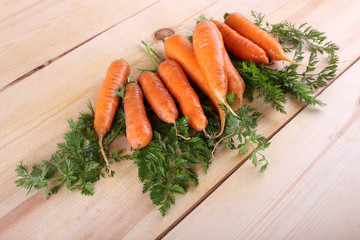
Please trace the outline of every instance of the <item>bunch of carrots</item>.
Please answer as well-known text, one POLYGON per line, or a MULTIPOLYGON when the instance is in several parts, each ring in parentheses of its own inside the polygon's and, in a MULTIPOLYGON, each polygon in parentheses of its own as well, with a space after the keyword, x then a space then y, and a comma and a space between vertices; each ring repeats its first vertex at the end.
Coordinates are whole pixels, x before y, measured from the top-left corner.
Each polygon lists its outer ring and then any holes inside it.
POLYGON ((124 88, 125 92, 123 100, 124 106, 127 140, 133 149, 145 148, 152 139, 153 134, 150 122, 144 104, 144 96, 156 115, 164 122, 175 124, 179 114, 176 104, 178 104, 183 115, 188 117, 188 124, 194 131, 203 131, 209 138, 217 138, 223 134, 226 116, 224 109, 227 108, 231 114, 237 115, 226 101, 226 95, 232 91, 238 100, 241 106, 245 87, 244 81, 232 64, 228 53, 243 60, 252 61, 257 64, 269 64, 269 59, 276 60, 289 60, 285 57, 283 49, 276 39, 239 13, 225 14, 225 21, 208 20, 203 16, 194 28, 192 42, 185 36, 178 34, 172 35, 164 40, 164 49, 168 59, 162 61, 154 71, 142 71, 136 82, 129 80, 130 68, 127 62, 123 60, 116 60, 109 66, 96 103, 94 126, 102 153, 110 173, 108 160, 102 146, 103 137, 110 129, 115 113, 119 106, 119 98, 114 91, 120 88, 124 88), (211 100, 219 113, 220 125, 219 133, 210 137, 206 132, 206 127, 208 122, 197 94, 190 84, 188 78, 211 100))

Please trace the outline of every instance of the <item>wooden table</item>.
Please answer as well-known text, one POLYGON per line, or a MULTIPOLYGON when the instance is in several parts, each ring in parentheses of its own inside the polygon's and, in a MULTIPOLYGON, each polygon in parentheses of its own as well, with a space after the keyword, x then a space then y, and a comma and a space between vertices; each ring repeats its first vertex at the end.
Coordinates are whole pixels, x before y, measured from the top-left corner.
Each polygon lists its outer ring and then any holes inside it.
MULTIPOLYGON (((0 31, 0 239, 153 239, 158 237, 168 239, 360 239, 360 61, 360 0, 312 0, 240 1, 228 0, 176 1, 172 0, 126 1, 107 0, 71 1, 1 0, 0 31), (249 17, 251 9, 266 14, 266 20, 275 23, 285 20, 298 24, 305 22, 326 33, 328 37, 339 45, 340 64, 336 80, 318 94, 318 98, 328 104, 325 108, 309 107, 298 103, 289 96, 285 114, 278 113, 260 100, 252 103, 265 114, 259 121, 258 131, 271 140, 271 147, 264 153, 270 161, 269 169, 262 174, 235 152, 220 148, 207 175, 200 171, 200 186, 184 195, 177 196, 176 204, 165 217, 161 217, 156 206, 152 205, 148 194, 142 194, 136 166, 129 160, 112 165, 116 174, 112 181, 107 177, 95 184, 95 196, 89 197, 63 189, 47 201, 43 191, 32 191, 26 196, 26 191, 15 186, 15 166, 21 161, 31 165, 49 157, 56 149, 56 143, 62 141, 63 133, 68 130, 67 119, 77 117, 79 111, 85 110, 88 98, 94 103, 106 70, 111 60, 125 58, 131 64, 131 77, 135 79, 139 73, 137 67, 149 67, 150 63, 139 40, 144 40, 153 46, 163 55, 162 42, 154 39, 153 34, 160 28, 170 28, 179 33, 190 34, 195 24, 194 19, 202 13, 220 20, 225 12, 239 11, 249 17)), ((127 145, 126 140, 120 137, 118 144, 127 145)))

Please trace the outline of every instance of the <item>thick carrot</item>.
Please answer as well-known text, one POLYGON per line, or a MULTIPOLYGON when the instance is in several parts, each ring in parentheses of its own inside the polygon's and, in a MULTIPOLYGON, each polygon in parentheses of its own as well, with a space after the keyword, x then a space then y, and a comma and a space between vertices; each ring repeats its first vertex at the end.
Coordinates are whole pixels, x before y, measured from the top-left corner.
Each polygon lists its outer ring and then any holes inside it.
POLYGON ((172 60, 164 60, 158 67, 158 73, 160 77, 165 84, 167 88, 175 99, 179 105, 182 112, 184 116, 189 116, 188 123, 190 127, 197 131, 205 131, 208 122, 203 110, 198 96, 195 91, 191 86, 187 79, 186 75, 179 64, 172 60))
POLYGON ((230 53, 235 57, 248 61, 252 61, 257 64, 263 64, 261 63, 268 64, 270 59, 267 58, 266 53, 263 49, 256 44, 241 35, 226 24, 222 22, 215 20, 210 20, 215 23, 222 35, 226 50, 230 53))
POLYGON ((234 92, 235 98, 236 96, 239 100, 239 106, 241 106, 243 101, 243 96, 245 89, 245 84, 243 78, 241 77, 239 73, 233 65, 229 56, 227 52, 225 52, 225 62, 226 72, 228 80, 228 93, 230 92, 234 92))
POLYGON ((286 58, 282 47, 279 42, 268 33, 256 25, 244 16, 237 12, 229 14, 225 14, 224 19, 225 17, 225 23, 241 35, 250 40, 261 47, 266 53, 269 58, 275 60, 284 60, 288 61, 289 59, 286 58))
POLYGON ((147 116, 146 111, 144 104, 142 91, 139 85, 135 82, 131 82, 126 85, 124 99, 125 125, 126 123, 126 136, 130 146, 134 149, 140 149, 146 147, 152 139, 153 134, 151 126, 147 116))
POLYGON ((119 104, 119 98, 115 95, 115 90, 125 86, 126 81, 128 76, 130 72, 130 68, 128 64, 123 60, 116 60, 110 64, 104 81, 100 89, 95 108, 94 128, 99 140, 100 149, 106 163, 109 173, 111 173, 109 163, 103 148, 102 142, 105 135, 109 130, 111 126, 114 116, 119 104))
POLYGON ((225 49, 223 41, 221 34, 214 23, 208 20, 204 20, 199 22, 196 26, 193 33, 193 44, 195 56, 199 66, 203 69, 206 80, 208 84, 209 89, 214 95, 220 103, 227 107, 230 112, 235 115, 236 114, 231 108, 226 101, 227 87, 228 81, 225 68, 225 49))
POLYGON ((149 71, 145 71, 140 74, 138 78, 138 82, 140 86, 143 91, 145 97, 150 106, 158 117, 163 121, 167 123, 171 123, 175 124, 175 122, 178 116, 178 111, 174 100, 170 94, 157 74, 149 71))
POLYGON ((189 39, 183 35, 176 34, 169 37, 165 40, 164 45, 165 52, 168 58, 173 60, 177 62, 182 68, 191 81, 193 81, 206 96, 210 99, 217 109, 219 114, 220 122, 221 125, 219 133, 215 136, 212 137, 216 138, 223 134, 225 124, 226 114, 220 107, 220 103, 210 90, 207 84, 203 71, 198 64, 195 56, 193 47, 189 39))

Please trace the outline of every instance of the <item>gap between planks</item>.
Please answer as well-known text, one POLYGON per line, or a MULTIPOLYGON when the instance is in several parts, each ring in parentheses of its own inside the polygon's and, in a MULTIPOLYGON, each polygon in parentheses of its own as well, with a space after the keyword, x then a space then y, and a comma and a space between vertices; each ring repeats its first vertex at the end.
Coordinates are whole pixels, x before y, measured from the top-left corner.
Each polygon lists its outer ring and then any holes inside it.
MULTIPOLYGON (((251 151, 245 155, 244 159, 232 169, 217 183, 197 201, 187 210, 176 220, 155 239, 158 240, 163 238, 183 220, 204 201, 216 190, 231 176, 246 162, 253 151, 251 151)), ((317 97, 327 88, 335 81, 340 77, 349 69, 360 60, 360 55, 348 66, 337 75, 334 80, 330 82, 324 87, 318 90, 318 92, 314 96, 317 97)), ((301 112, 309 105, 304 105, 285 122, 268 137, 269 141, 291 121, 301 112)), ((313 166, 314 164, 310 165, 313 166)))
POLYGON ((15 85, 16 84, 40 70, 54 62, 64 56, 75 50, 83 45, 99 36, 113 28, 125 21, 135 16, 149 8, 156 4, 160 2, 162 0, 157 0, 139 11, 116 23, 102 31, 82 42, 70 49, 59 55, 55 57, 36 67, 30 71, 26 73, 9 83, 0 89, 0 93, 4 91, 8 88, 15 85))

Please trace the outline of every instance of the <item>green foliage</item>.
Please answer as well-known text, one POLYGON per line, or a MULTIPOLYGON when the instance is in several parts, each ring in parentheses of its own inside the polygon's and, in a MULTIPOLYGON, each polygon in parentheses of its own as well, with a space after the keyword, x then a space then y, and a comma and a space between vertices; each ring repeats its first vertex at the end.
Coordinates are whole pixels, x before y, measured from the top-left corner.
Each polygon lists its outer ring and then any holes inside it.
POLYGON ((339 59, 335 52, 340 48, 336 44, 330 41, 325 43, 326 38, 325 33, 319 31, 313 28, 306 23, 302 24, 298 28, 293 24, 286 22, 276 24, 264 23, 264 16, 263 14, 252 11, 252 15, 254 18, 254 23, 266 31, 275 36, 286 52, 294 51, 293 62, 300 62, 304 60, 305 53, 304 49, 305 47, 311 52, 306 62, 307 67, 301 72, 299 69, 299 64, 293 63, 285 66, 281 69, 272 69, 262 65, 257 65, 251 62, 247 62, 236 59, 232 59, 234 65, 246 83, 245 95, 251 102, 254 98, 254 93, 257 92, 257 98, 263 98, 265 102, 269 104, 278 111, 285 113, 284 104, 286 103, 285 94, 289 93, 297 99, 311 105, 325 106, 325 104, 314 97, 313 94, 316 93, 316 89, 327 85, 327 81, 334 80, 339 59), (321 67, 315 65, 319 62, 319 55, 324 55, 327 54, 328 61, 328 65, 321 67))
MULTIPOLYGON (((178 136, 174 125, 161 122, 155 124, 153 140, 145 148, 133 151, 133 156, 123 154, 122 148, 109 153, 108 145, 113 141, 116 136, 125 135, 125 119, 123 107, 119 107, 109 133, 105 136, 103 145, 108 157, 116 161, 132 159, 137 166, 139 179, 143 184, 142 193, 148 192, 153 203, 159 207, 159 211, 164 216, 176 200, 176 194, 185 194, 192 187, 197 187, 199 183, 198 175, 196 169, 199 164, 207 172, 216 149, 222 145, 231 150, 237 150, 241 155, 246 155, 255 167, 261 165, 259 172, 264 172, 268 166, 268 161, 262 152, 268 148, 270 144, 267 139, 256 132, 257 120, 261 114, 254 108, 244 104, 236 111, 237 117, 230 113, 226 107, 221 106, 226 113, 226 122, 224 132, 218 139, 209 138, 202 132, 195 132, 188 128, 188 117, 180 117, 176 122, 178 136), (185 136, 187 140, 179 135, 185 136)), ((264 17, 261 13, 252 12, 255 24, 277 37, 286 52, 294 51, 294 61, 299 62, 304 60, 304 46, 310 50, 310 55, 307 61, 308 66, 303 72, 299 72, 299 64, 290 64, 280 69, 271 69, 265 66, 233 59, 233 64, 243 78, 246 85, 245 94, 251 101, 255 98, 262 98, 278 111, 285 113, 286 94, 291 94, 297 99, 311 105, 324 106, 322 102, 313 97, 316 88, 326 85, 326 81, 334 79, 338 61, 338 57, 334 52, 339 49, 333 42, 325 42, 326 36, 304 23, 297 28, 292 24, 286 22, 272 25, 264 21, 264 17), (327 53, 329 64, 318 71, 316 66, 320 55, 327 53)), ((15 183, 29 191, 33 189, 45 189, 46 198, 55 193, 64 185, 68 189, 80 192, 85 195, 94 195, 93 183, 105 175, 106 165, 100 151, 93 124, 94 118, 94 110, 89 103, 90 113, 82 112, 76 123, 72 118, 68 121, 70 130, 64 135, 64 142, 58 144, 58 150, 47 160, 30 167, 21 163, 17 165, 16 172, 18 177, 15 183)), ((202 106, 209 122, 205 131, 210 135, 216 135, 220 129, 220 125, 217 113, 207 106, 202 106)), ((228 93, 227 98, 229 105, 233 104, 235 98, 234 93, 228 93)), ((160 58, 149 46, 143 42, 151 59, 153 54, 160 58)), ((115 91, 121 100, 124 96, 124 88, 115 91)))
MULTIPOLYGON (((176 135, 175 125, 171 124, 163 124, 159 129, 159 131, 155 131, 153 139, 148 146, 142 149, 134 151, 134 161, 138 168, 138 176, 143 185, 143 193, 149 191, 151 200, 155 205, 159 205, 161 214, 164 216, 168 210, 175 202, 175 194, 183 194, 187 192, 191 185, 198 186, 198 176, 195 170, 195 164, 202 163, 206 172, 209 160, 211 157, 211 150, 203 139, 199 137, 191 137, 188 141, 176 135)), ((186 117, 183 117, 176 122, 179 134, 185 137, 189 137, 189 129, 186 117)))
MULTIPOLYGON (((217 140, 208 139, 208 144, 214 152, 217 146, 223 145, 231 150, 237 150, 241 154, 251 153, 249 159, 256 168, 259 162, 263 162, 259 172, 262 173, 268 168, 268 161, 264 155, 261 152, 268 148, 270 144, 266 138, 256 132, 257 122, 258 119, 261 115, 261 113, 256 111, 256 108, 250 107, 252 106, 243 105, 234 112, 238 115, 236 116, 232 115, 227 108, 223 106, 220 107, 227 113, 226 118, 226 123, 224 133, 217 140)), ((215 126, 215 124, 211 123, 219 121, 211 113, 210 115, 206 107, 205 112, 207 113, 209 124, 215 126)), ((214 136, 216 133, 215 128, 207 131, 214 136)), ((232 105, 232 102, 228 103, 232 105)))
MULTIPOLYGON (((198 187, 198 176, 196 170, 196 165, 201 164, 206 172, 212 159, 212 153, 216 147, 223 145, 232 150, 236 149, 241 153, 252 152, 249 158, 256 167, 260 161, 264 163, 260 169, 261 173, 265 171, 269 163, 261 152, 267 148, 270 144, 266 138, 256 133, 256 121, 261 114, 254 109, 248 106, 244 106, 236 111, 239 117, 236 117, 229 113, 227 108, 223 107, 227 114, 225 130, 223 135, 216 140, 209 138, 202 132, 191 133, 187 123, 187 117, 182 117, 176 122, 179 134, 185 137, 190 137, 189 141, 176 135, 175 125, 162 123, 154 133, 153 139, 148 146, 142 149, 134 151, 134 161, 138 168, 138 176, 143 185, 143 193, 150 191, 150 197, 154 205, 160 206, 159 210, 164 217, 171 205, 175 204, 176 194, 185 194, 191 186, 198 187)), ((219 131, 220 125, 217 114, 212 111, 209 107, 203 106, 206 115, 208 119, 207 131, 210 135, 214 135, 219 131)), ((233 104, 234 98, 233 93, 229 93, 227 97, 229 104, 233 104)))
POLYGON ((300 79, 297 70, 298 65, 294 64, 287 66, 280 70, 268 68, 263 65, 257 65, 252 62, 241 61, 237 59, 233 59, 233 64, 244 80, 246 87, 244 95, 251 101, 254 99, 254 92, 258 92, 257 98, 263 98, 265 103, 269 103, 273 107, 279 112, 286 113, 284 106, 286 102, 285 94, 289 93, 297 99, 306 103, 306 104, 313 105, 324 106, 325 104, 312 95, 317 91, 310 86, 298 80, 300 79))
POLYGON ((264 163, 260 169, 260 173, 262 173, 266 170, 268 166, 268 162, 265 156, 261 152, 268 148, 270 144, 265 137, 257 133, 255 128, 257 127, 257 119, 261 114, 257 112, 255 108, 249 106, 243 105, 243 106, 236 111, 236 112, 239 117, 234 117, 233 115, 229 115, 229 118, 237 118, 237 123, 235 126, 234 121, 228 121, 227 126, 226 124, 225 132, 229 133, 231 137, 227 138, 224 143, 228 148, 233 149, 237 149, 241 153, 245 154, 252 151, 249 159, 253 164, 256 168, 258 166, 258 162, 262 162, 264 163), (261 158, 257 159, 259 155, 261 158))
POLYGON ((271 80, 271 76, 274 76, 274 72, 270 69, 263 66, 258 66, 251 62, 247 62, 233 59, 233 64, 234 66, 245 81, 245 90, 244 94, 252 101, 254 99, 254 95, 255 89, 258 93, 257 98, 263 97, 266 103, 270 103, 272 107, 281 112, 286 113, 284 106, 285 102, 285 94, 280 84, 274 84, 271 80))
MULTIPOLYGON (((50 160, 45 160, 40 164, 35 164, 30 170, 29 166, 25 165, 21 162, 16 168, 17 178, 15 182, 17 186, 25 188, 29 192, 33 188, 38 190, 44 188, 47 200, 51 194, 52 195, 58 192, 61 187, 65 185, 67 189, 74 191, 79 191, 85 195, 94 195, 93 183, 97 181, 104 176, 103 169, 106 169, 106 165, 101 153, 93 126, 94 116, 94 110, 89 102, 90 113, 81 112, 76 124, 72 118, 68 120, 70 130, 64 135, 64 142, 58 143, 58 150, 51 156, 50 160), (49 187, 50 183, 52 187, 51 190, 49 187)), ((124 134, 125 127, 123 110, 119 109, 114 119, 111 129, 104 139, 104 148, 108 152, 108 146, 115 137, 120 134, 124 134)), ((132 158, 128 155, 122 155, 122 150, 111 152, 111 158, 118 161, 132 158)))
POLYGON ((334 79, 339 59, 335 52, 340 48, 336 44, 330 41, 324 42, 327 38, 324 32, 321 32, 313 28, 306 23, 302 24, 297 28, 292 24, 284 21, 283 23, 273 24, 266 23, 266 30, 277 37, 279 42, 284 46, 286 51, 294 51, 294 61, 298 62, 303 60, 304 46, 311 52, 307 63, 308 67, 303 72, 298 74, 300 80, 304 82, 314 89, 327 85, 327 81, 334 79), (317 73, 313 72, 317 69, 315 66, 319 61, 319 55, 327 54, 328 65, 321 68, 317 73))

